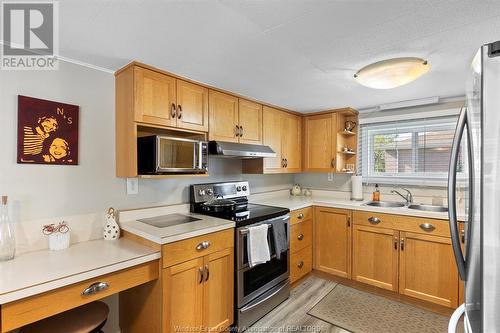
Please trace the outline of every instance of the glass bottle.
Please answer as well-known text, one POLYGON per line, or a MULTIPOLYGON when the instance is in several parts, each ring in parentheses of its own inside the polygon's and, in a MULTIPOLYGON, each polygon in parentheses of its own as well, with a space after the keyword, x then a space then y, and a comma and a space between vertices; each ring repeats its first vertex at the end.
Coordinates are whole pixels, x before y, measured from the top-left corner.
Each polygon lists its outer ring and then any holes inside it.
POLYGON ((14 258, 15 252, 15 243, 14 230, 8 212, 7 200, 7 196, 2 196, 2 200, 0 208, 0 261, 4 261, 9 260, 14 258))
POLYGON ((375 184, 375 190, 372 195, 372 201, 376 201, 376 202, 380 201, 380 192, 378 184, 375 184))

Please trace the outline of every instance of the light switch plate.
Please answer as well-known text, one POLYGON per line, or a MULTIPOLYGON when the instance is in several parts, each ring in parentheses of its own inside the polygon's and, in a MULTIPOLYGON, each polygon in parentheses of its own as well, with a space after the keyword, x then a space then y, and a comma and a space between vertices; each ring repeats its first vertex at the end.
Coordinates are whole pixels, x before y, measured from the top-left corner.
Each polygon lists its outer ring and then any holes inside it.
POLYGON ((138 194, 138 178, 127 178, 126 180, 127 194, 129 195, 133 195, 138 194))

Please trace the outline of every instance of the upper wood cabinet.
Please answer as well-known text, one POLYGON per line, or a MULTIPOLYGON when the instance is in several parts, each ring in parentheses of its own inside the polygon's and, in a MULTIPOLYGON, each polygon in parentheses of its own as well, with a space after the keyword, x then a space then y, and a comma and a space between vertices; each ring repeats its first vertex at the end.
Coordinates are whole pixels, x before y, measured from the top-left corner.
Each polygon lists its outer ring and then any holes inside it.
POLYGON ((305 172, 336 172, 340 173, 355 172, 356 168, 356 160, 357 136, 356 127, 351 131, 344 130, 348 121, 352 124, 358 122, 357 111, 347 108, 303 117, 304 119, 304 159, 303 163, 305 172))
POLYGON ((135 121, 148 124, 179 128, 198 131, 208 131, 208 89, 204 87, 181 80, 175 78, 152 70, 136 66, 134 69, 134 79, 135 121))
POLYGON ((240 133, 239 140, 240 143, 258 144, 262 144, 262 124, 263 112, 262 105, 257 103, 239 98, 239 129, 240 133))
POLYGON ((263 144, 271 147, 276 154, 274 158, 255 159, 243 160, 243 173, 299 173, 302 169, 302 121, 301 117, 293 114, 269 107, 264 106, 262 120, 263 144))
POLYGON ((190 130, 202 131, 207 132, 209 127, 208 104, 208 89, 204 87, 181 80, 177 80, 177 127, 190 130))
POLYGON ((458 294, 457 290, 458 282, 458 273, 455 262, 450 238, 407 232, 400 232, 400 239, 399 293, 414 297, 449 307, 456 307, 458 304, 458 294))
POLYGON ((237 128, 239 115, 239 105, 238 98, 234 96, 216 91, 210 89, 209 94, 209 113, 210 117, 209 124, 209 140, 217 140, 229 142, 239 142, 239 128, 237 128))
POLYGON ((254 102, 216 91, 210 90, 210 115, 209 140, 217 140, 229 142, 236 142, 254 144, 262 144, 262 105, 254 102))
POLYGON ((347 278, 351 278, 351 234, 352 230, 351 223, 351 210, 346 210, 322 207, 316 207, 314 213, 314 233, 315 237, 314 248, 314 265, 315 269, 343 277, 347 278))
POLYGON ((327 113, 318 115, 308 116, 304 118, 304 171, 309 172, 331 172, 336 171, 336 150, 336 134, 333 129, 336 128, 336 113, 327 113))

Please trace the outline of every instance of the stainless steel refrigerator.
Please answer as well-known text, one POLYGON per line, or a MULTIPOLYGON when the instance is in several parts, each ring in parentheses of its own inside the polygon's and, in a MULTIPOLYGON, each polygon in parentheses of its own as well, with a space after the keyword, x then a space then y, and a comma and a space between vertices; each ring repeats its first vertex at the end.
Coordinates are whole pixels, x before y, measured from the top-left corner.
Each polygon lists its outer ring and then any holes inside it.
POLYGON ((500 332, 500 40, 481 47, 474 58, 471 68, 471 73, 466 92, 467 102, 460 115, 451 154, 448 185, 448 196, 450 228, 454 253, 461 279, 465 281, 465 303, 456 312, 450 322, 450 333, 454 329, 452 322, 460 313, 463 308, 465 312, 465 328, 468 333, 491 333, 500 332), (457 179, 457 165, 459 164, 460 146, 463 154, 467 150, 467 163, 465 219, 465 241, 464 252, 461 248, 459 231, 457 227, 457 209, 456 190, 462 181, 457 179))

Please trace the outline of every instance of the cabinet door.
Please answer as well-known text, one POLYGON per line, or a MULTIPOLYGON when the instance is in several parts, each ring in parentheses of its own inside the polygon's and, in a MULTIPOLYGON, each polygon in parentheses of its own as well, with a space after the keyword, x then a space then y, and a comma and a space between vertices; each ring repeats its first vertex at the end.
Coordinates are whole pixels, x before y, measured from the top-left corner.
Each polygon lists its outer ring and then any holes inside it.
POLYGON ((352 276, 354 280, 376 286, 382 288, 394 291, 398 291, 398 265, 399 231, 388 229, 358 225, 354 225, 353 232, 353 269, 352 276))
POLYGON ((282 149, 282 112, 272 108, 264 106, 263 109, 263 144, 271 147, 276 153, 276 157, 272 158, 264 158, 264 172, 277 173, 283 172, 282 149))
POLYGON ((239 126, 240 126, 242 135, 238 138, 240 143, 258 144, 262 144, 262 105, 257 103, 242 99, 239 99, 239 126))
POLYGON ((304 171, 313 172, 333 172, 336 168, 336 163, 335 159, 336 155, 336 135, 335 131, 336 127, 336 113, 305 117, 304 122, 304 171))
POLYGON ((400 236, 401 240, 400 257, 400 271, 399 292, 403 294, 449 307, 456 307, 458 302, 458 274, 454 259, 450 238, 406 232, 401 232, 400 236))
POLYGON ((173 333, 182 330, 189 331, 203 326, 203 287, 204 285, 202 280, 203 258, 198 258, 176 265, 172 266, 163 270, 163 322, 164 332, 173 333))
POLYGON ((185 129, 208 132, 208 89, 204 87, 181 80, 177 80, 177 127, 185 129))
POLYGON ((315 261, 314 265, 315 269, 343 277, 350 278, 351 274, 351 211, 338 209, 320 207, 316 207, 314 216, 315 254, 315 261))
POLYGON ((210 330, 214 330, 219 332, 230 326, 233 322, 233 297, 234 265, 233 248, 227 248, 227 249, 205 256, 204 261, 206 271, 204 287, 204 297, 203 308, 204 326, 210 330))
POLYGON ((290 173, 301 173, 301 156, 302 152, 301 145, 302 147, 301 138, 301 117, 291 114, 287 113, 283 113, 282 122, 282 154, 285 161, 285 172, 290 173))
POLYGON ((226 94, 211 90, 209 92, 209 140, 217 140, 229 142, 238 142, 237 130, 236 126, 238 125, 238 98, 231 95, 226 94))
POLYGON ((135 121, 157 125, 170 126, 176 126, 177 121, 176 114, 176 79, 172 77, 150 70, 139 67, 135 67, 134 71, 135 79, 135 121))

